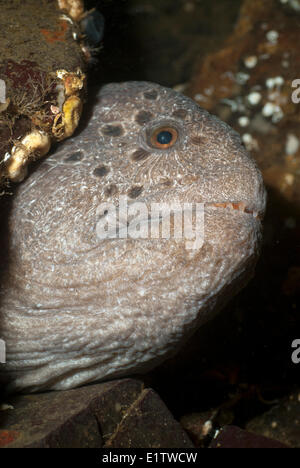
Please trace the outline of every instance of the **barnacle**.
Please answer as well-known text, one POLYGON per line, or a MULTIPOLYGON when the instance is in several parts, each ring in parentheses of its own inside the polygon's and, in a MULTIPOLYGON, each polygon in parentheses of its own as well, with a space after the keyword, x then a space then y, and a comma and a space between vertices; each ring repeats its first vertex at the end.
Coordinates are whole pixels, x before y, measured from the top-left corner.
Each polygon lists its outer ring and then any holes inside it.
POLYGON ((38 130, 34 130, 19 141, 13 147, 5 165, 6 176, 14 182, 19 182, 23 180, 27 173, 27 165, 29 161, 35 158, 44 156, 49 151, 51 143, 51 139, 45 132, 38 130))
MULTIPOLYGON (((50 107, 51 115, 48 116, 47 111, 39 109, 42 99, 39 93, 33 93, 30 100, 26 99, 27 93, 20 94, 19 99, 16 99, 14 104, 19 114, 26 115, 35 110, 35 112, 31 117, 32 124, 37 127, 20 140, 16 142, 7 157, 5 163, 5 174, 7 178, 15 182, 19 182, 23 180, 27 173, 27 165, 33 159, 43 156, 49 152, 52 137, 58 141, 62 140, 72 135, 78 124, 82 110, 82 101, 78 94, 84 85, 85 75, 79 70, 73 73, 62 70, 58 70, 55 75, 61 82, 56 87, 57 89, 61 88, 58 101, 58 107, 52 104, 50 107)), ((8 107, 9 101, 3 105, 8 107)))
POLYGON ((8 98, 4 101, 6 102, 1 102, 0 100, 0 113, 6 111, 10 103, 10 98, 8 98))
POLYGON ((17 2, 20 8, 15 9, 11 7, 10 2, 2 2, 1 15, 4 24, 9 24, 11 32, 0 27, 0 32, 3 49, 0 62, 0 187, 3 180, 21 181, 25 178, 28 162, 47 153, 52 142, 63 140, 73 133, 79 121, 82 107, 82 98, 85 76, 81 71, 85 65, 80 49, 80 45, 73 42, 72 38, 81 38, 80 22, 84 16, 84 0, 61 0, 53 2, 42 2, 42 8, 38 8, 34 1, 24 2, 17 2), (21 38, 25 33, 25 45, 21 38), (24 46, 19 50, 21 41, 24 46), (37 47, 31 47, 34 41, 37 47), (6 47, 6 41, 11 47, 6 47), (17 30, 17 34, 10 33, 17 30))
POLYGON ((83 15, 84 9, 83 0, 58 0, 58 7, 61 9, 66 10, 68 14, 73 20, 78 21, 81 17, 83 15))
POLYGON ((81 99, 77 96, 72 96, 67 99, 63 107, 63 111, 65 127, 64 132, 64 138, 71 136, 78 125, 82 110, 82 103, 81 99))
POLYGON ((56 76, 63 82, 63 95, 64 103, 60 104, 62 108, 60 112, 55 111, 56 115, 53 121, 52 132, 55 139, 59 141, 72 135, 78 125, 83 105, 82 100, 78 95, 84 86, 85 76, 79 68, 75 73, 71 73, 64 70, 56 70, 56 76))
POLYGON ((64 122, 63 113, 61 112, 59 112, 55 117, 53 122, 52 131, 54 137, 58 140, 62 139, 64 135, 64 122))
POLYGON ((86 78, 84 73, 79 69, 78 68, 76 72, 69 72, 63 69, 56 71, 56 77, 63 81, 65 96, 69 96, 77 93, 83 88, 85 79, 86 78))

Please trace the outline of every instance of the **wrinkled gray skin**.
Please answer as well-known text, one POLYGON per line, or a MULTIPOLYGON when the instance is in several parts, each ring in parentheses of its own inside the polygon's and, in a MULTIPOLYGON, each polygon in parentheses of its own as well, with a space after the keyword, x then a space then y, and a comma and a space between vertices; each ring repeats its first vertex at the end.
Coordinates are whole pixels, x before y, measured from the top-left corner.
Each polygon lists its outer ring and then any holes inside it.
POLYGON ((67 141, 20 185, 13 199, 9 225, 8 270, 2 275, 1 300, 1 337, 7 344, 7 365, 0 365, 1 377, 9 391, 34 391, 48 389, 66 389, 94 381, 146 371, 170 355, 200 325, 209 319, 251 277, 258 253, 261 237, 261 218, 265 207, 265 194, 261 174, 241 144, 239 136, 225 124, 197 106, 193 101, 172 90, 151 83, 131 82, 104 86, 98 95, 90 121, 81 133, 67 141), (119 195, 127 195, 130 202, 205 202, 205 240, 201 249, 187 249, 185 239, 98 239, 96 229, 100 214, 97 208, 102 201, 117 202, 119 195), (154 149, 150 140, 153 131, 162 125, 177 129, 178 139, 170 149, 154 149), (225 202, 245 203, 246 211, 212 205, 225 202))

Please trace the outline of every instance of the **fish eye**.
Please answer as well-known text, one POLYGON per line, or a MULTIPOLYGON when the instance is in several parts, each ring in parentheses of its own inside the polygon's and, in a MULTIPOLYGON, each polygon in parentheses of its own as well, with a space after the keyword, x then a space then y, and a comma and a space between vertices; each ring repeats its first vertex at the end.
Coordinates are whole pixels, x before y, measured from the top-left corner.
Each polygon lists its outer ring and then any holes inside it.
POLYGON ((167 127, 160 127, 155 129, 152 134, 150 138, 151 146, 152 146, 159 149, 167 149, 174 145, 177 140, 178 136, 178 132, 175 128, 166 126, 167 127))

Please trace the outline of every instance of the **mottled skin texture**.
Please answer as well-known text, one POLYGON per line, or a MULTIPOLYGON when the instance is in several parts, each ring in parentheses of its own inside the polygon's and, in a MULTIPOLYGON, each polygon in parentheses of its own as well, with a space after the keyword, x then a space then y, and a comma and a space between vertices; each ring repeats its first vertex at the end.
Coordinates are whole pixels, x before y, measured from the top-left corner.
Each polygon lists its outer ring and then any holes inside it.
POLYGON ((166 357, 191 335, 196 328, 207 320, 251 277, 258 253, 261 236, 261 222, 255 213, 263 214, 265 206, 265 193, 260 173, 240 142, 240 137, 226 125, 200 108, 191 100, 171 90, 149 83, 132 82, 105 86, 98 95, 90 121, 80 134, 61 145, 57 151, 40 165, 19 188, 13 199, 9 223, 8 269, 2 276, 1 315, 0 337, 7 343, 7 364, 0 367, 1 377, 11 391, 33 391, 45 389, 65 389, 89 382, 148 370, 166 357), (203 248, 196 250, 186 250, 185 240, 99 239, 96 234, 97 208, 102 201, 117 201, 120 194, 127 195, 129 201, 205 202, 205 238, 203 248), (175 128, 179 137, 170 149, 157 149, 151 146, 150 137, 159 125, 175 128), (225 202, 244 203, 248 212, 212 204, 225 202))

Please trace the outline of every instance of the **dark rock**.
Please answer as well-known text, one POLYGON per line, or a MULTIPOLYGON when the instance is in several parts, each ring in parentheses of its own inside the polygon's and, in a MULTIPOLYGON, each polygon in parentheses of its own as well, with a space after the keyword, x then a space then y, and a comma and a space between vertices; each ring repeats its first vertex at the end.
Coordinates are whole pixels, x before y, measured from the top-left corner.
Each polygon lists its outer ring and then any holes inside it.
POLYGON ((205 447, 208 438, 214 433, 215 423, 216 416, 218 412, 217 410, 212 410, 201 413, 191 413, 186 415, 181 418, 180 422, 181 424, 197 447, 205 447))
POLYGON ((127 415, 119 425, 116 431, 106 443, 104 447, 119 448, 143 448, 147 447, 156 448, 193 448, 194 446, 179 423, 175 421, 170 412, 152 389, 145 389, 129 410, 127 415))
POLYGON ((276 439, 295 448, 300 448, 300 393, 298 392, 283 400, 267 412, 255 418, 247 424, 247 429, 263 436, 276 439))
POLYGON ((278 441, 274 440, 261 436, 252 433, 241 429, 235 426, 224 426, 218 434, 210 444, 210 448, 290 448, 278 441))
POLYGON ((179 423, 175 421, 173 417, 164 404, 153 390, 144 388, 142 382, 130 379, 125 379, 88 386, 72 390, 31 395, 23 395, 11 397, 9 403, 13 408, 6 404, 7 409, 0 411, 0 446, 10 448, 90 448, 111 447, 164 447, 189 448, 194 446, 179 423))

